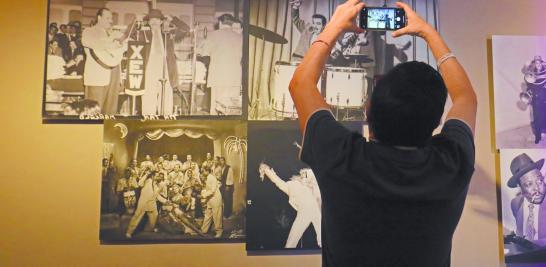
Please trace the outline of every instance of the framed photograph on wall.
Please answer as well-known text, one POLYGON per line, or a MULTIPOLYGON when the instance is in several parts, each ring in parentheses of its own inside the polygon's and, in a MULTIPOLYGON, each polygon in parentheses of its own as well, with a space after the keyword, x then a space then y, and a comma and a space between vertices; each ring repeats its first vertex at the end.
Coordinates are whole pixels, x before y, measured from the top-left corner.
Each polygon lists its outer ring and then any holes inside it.
POLYGON ((546 143, 543 139, 546 131, 546 36, 493 36, 492 41, 493 77, 495 116, 496 148, 503 149, 546 148, 546 143))
MULTIPOLYGON (((337 6, 346 1, 342 0, 283 0, 277 1, 251 0, 249 10, 249 96, 248 120, 259 120, 272 121, 297 119, 297 114, 288 89, 292 75, 312 43, 330 19, 337 6)), ((394 39, 388 31, 368 31, 361 34, 345 33, 335 44, 322 76, 317 84, 317 88, 331 107, 338 120, 349 121, 365 120, 363 108, 378 79, 399 63, 416 60, 435 65, 434 57, 429 53, 427 44, 418 38, 407 36, 394 39)), ((436 1, 426 0, 406 1, 433 26, 438 27, 438 21, 436 1)), ((385 1, 373 0, 365 2, 367 6, 395 6, 395 1, 385 1)), ((380 18, 385 22, 392 18, 387 17, 380 18)))
MULTIPOLYGON (((318 250, 321 246, 321 197, 319 188, 313 171, 298 158, 301 145, 302 136, 297 121, 275 122, 249 122, 248 131, 249 135, 248 170, 247 230, 246 251, 306 250, 318 250)), ((345 126, 354 131, 362 133, 364 127, 362 122, 344 122, 345 126)))
POLYGON ((163 121, 105 120, 101 186, 100 239, 102 243, 128 243, 203 242, 241 242, 245 239, 247 134, 246 123, 242 121, 190 121, 163 121))
POLYGON ((45 122, 99 122, 103 119, 129 118, 170 119, 189 117, 219 118, 224 117, 239 119, 246 114, 246 69, 243 65, 246 61, 244 28, 246 0, 148 0, 144 1, 136 0, 121 1, 111 0, 88 1, 76 0, 49 0, 46 42, 46 55, 42 117, 45 122))
POLYGON ((500 188, 502 204, 502 222, 504 242, 504 255, 507 263, 523 262, 535 263, 546 262, 546 190, 544 178, 545 174, 544 163, 546 150, 540 149, 505 149, 500 151, 500 173, 501 181, 500 188))

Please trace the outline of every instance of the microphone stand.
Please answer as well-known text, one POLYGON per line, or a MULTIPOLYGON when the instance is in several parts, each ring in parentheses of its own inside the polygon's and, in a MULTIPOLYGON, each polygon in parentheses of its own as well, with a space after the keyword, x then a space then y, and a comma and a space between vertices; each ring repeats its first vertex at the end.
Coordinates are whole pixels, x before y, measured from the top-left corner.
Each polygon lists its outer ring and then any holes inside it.
POLYGON ((163 35, 159 38, 163 38, 163 46, 164 46, 162 62, 162 76, 159 80, 161 84, 161 96, 160 109, 161 110, 157 111, 158 115, 165 115, 165 98, 166 84, 169 80, 167 76, 167 67, 166 69, 167 63, 167 44, 169 33, 169 28, 167 28, 164 23, 162 26, 162 33, 163 35))
MULTIPOLYGON (((195 104, 196 100, 196 89, 197 91, 196 82, 196 73, 197 51, 197 45, 198 31, 199 23, 195 22, 193 30, 191 28, 190 30, 192 38, 192 48, 191 73, 191 84, 190 103, 189 112, 190 110, 190 115, 194 115, 197 111, 197 108, 195 104)), ((213 103, 211 103, 211 109, 212 111, 212 107, 213 103)))
MULTIPOLYGON (((133 34, 133 30, 136 30, 136 41, 139 42, 140 40, 140 34, 143 33, 145 40, 146 43, 148 43, 148 38, 147 40, 146 34, 144 30, 142 30, 144 23, 142 19, 138 19, 135 21, 136 27, 132 28, 130 32, 129 37, 133 34)), ((137 96, 132 94, 131 99, 131 113, 132 117, 137 115, 136 104, 136 100, 137 96)), ((128 75, 128 65, 126 65, 127 69, 126 72, 128 75)))

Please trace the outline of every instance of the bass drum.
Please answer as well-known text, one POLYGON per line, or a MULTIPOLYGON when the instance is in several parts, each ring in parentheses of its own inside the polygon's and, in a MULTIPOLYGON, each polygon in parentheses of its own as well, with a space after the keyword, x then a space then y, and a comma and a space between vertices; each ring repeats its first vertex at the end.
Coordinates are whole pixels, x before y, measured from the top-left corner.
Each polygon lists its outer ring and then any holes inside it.
POLYGON ((363 107, 367 97, 367 78, 366 80, 367 73, 365 69, 359 68, 337 67, 327 67, 326 92, 326 102, 334 107, 359 109, 363 107))
MULTIPOLYGON (((299 64, 295 62, 291 63, 279 61, 275 65, 273 72, 273 83, 274 93, 273 98, 271 103, 272 109, 275 114, 275 117, 290 119, 297 119, 297 113, 292 99, 289 90, 289 85, 293 75, 296 69, 299 64)), ((321 80, 319 80, 317 85, 321 85, 321 80)))

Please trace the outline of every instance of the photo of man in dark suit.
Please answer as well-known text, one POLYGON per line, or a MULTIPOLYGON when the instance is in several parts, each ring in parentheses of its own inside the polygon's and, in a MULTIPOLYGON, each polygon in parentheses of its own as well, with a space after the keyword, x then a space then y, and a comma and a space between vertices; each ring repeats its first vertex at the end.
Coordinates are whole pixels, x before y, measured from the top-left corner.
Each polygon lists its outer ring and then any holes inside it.
POLYGON ((544 164, 544 158, 534 162, 527 154, 523 153, 514 158, 509 166, 513 176, 507 182, 508 187, 513 188, 519 187, 521 191, 511 201, 511 210, 516 222, 516 235, 524 238, 530 241, 544 239, 546 238, 546 203, 544 199, 546 192, 543 175, 540 171, 544 164))

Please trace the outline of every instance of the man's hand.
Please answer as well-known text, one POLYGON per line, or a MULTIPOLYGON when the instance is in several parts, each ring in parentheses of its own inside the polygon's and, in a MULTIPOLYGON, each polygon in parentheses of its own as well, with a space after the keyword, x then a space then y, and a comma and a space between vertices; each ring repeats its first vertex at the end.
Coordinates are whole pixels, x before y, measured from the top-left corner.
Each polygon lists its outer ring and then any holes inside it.
POLYGON ((407 19, 407 26, 392 33, 392 37, 399 37, 405 35, 415 35, 425 39, 429 34, 436 32, 434 28, 429 24, 425 21, 406 4, 401 2, 396 2, 397 6, 404 9, 407 19))
POLYGON ((293 9, 299 9, 302 3, 302 0, 290 0, 290 3, 293 9))
POLYGON ((265 176, 265 170, 270 167, 264 163, 261 163, 259 167, 259 174, 262 181, 264 180, 265 176))
POLYGON ((265 176, 272 177, 272 176, 276 176, 276 173, 271 167, 264 163, 261 163, 259 169, 260 177, 262 180, 263 182, 263 179, 265 176))
POLYGON ((348 1, 338 6, 335 11, 328 26, 335 28, 343 32, 352 32, 361 33, 365 31, 357 25, 356 18, 360 12, 366 5, 360 1, 362 0, 348 0, 348 1))

